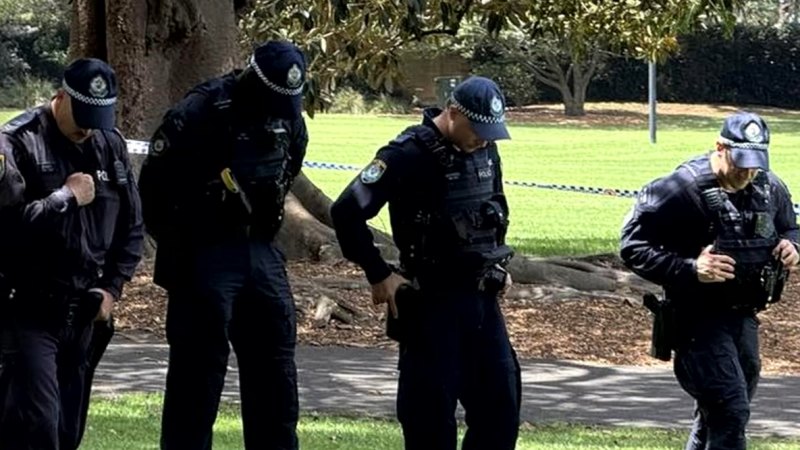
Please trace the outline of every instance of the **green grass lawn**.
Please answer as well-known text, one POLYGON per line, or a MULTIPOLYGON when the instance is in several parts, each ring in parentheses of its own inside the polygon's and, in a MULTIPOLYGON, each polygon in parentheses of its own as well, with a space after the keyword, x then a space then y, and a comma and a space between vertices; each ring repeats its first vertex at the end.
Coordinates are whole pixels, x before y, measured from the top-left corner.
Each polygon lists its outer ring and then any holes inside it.
MULTIPOLYGON (((554 125, 510 124, 512 140, 500 142, 505 180, 511 180, 628 189, 638 189, 647 182, 670 171, 684 160, 711 149, 719 132, 722 119, 684 116, 669 116, 659 122, 658 145, 650 145, 646 127, 588 127, 580 125, 554 125)), ((616 252, 621 221, 633 200, 613 197, 509 186, 507 190, 511 207, 509 241, 523 253, 543 255, 616 252)), ((403 128, 416 122, 418 117, 389 118, 385 117, 333 115, 321 114, 308 121, 310 142, 307 159, 313 161, 335 162, 363 166, 371 160, 377 149, 398 134, 403 128)), ((793 112, 765 116, 772 129, 771 161, 774 169, 791 187, 800 188, 800 153, 795 150, 800 144, 800 121, 793 112)), ((306 169, 306 173, 329 195, 336 196, 354 176, 356 172, 306 169)), ((372 224, 378 227, 388 229, 388 218, 385 211, 372 224)))
MULTIPOLYGON (((114 399, 94 399, 90 411, 89 424, 82 450, 134 450, 157 449, 160 429, 161 397, 156 395, 127 395, 114 399)), ((516 448, 520 450, 549 449, 599 450, 606 449, 681 449, 688 431, 639 428, 615 428, 566 425, 553 425, 539 427, 525 426, 516 448)), ((391 450, 403 448, 400 426, 396 421, 304 415, 299 422, 299 436, 301 448, 313 450, 391 450)), ((243 449, 241 423, 236 406, 226 405, 222 410, 215 427, 214 449, 243 449)), ((752 439, 750 448, 778 450, 800 449, 800 441, 752 439)))
MULTIPOLYGON (((512 140, 500 143, 505 180, 578 185, 609 188, 638 189, 647 182, 670 171, 684 160, 713 148, 722 119, 699 116, 666 116, 659 120, 658 145, 649 144, 646 126, 603 126, 532 124, 511 124, 512 140)), ((508 186, 507 191, 511 208, 509 240, 521 253, 543 255, 573 255, 616 252, 621 221, 632 203, 632 199, 508 186)), ((369 163, 377 150, 407 126, 418 122, 417 116, 387 117, 317 114, 315 118, 307 120, 311 139, 306 160, 347 164, 362 167, 369 163)), ((787 111, 764 115, 772 130, 771 161, 773 168, 791 188, 800 189, 800 130, 800 113, 787 111)), ((336 197, 357 172, 316 169, 305 169, 308 176, 330 196, 336 197)), ((389 230, 388 216, 385 210, 372 223, 379 228, 389 230)), ((0 122, 12 117, 13 112, 0 110, 0 122)))
POLYGON ((0 108, 0 125, 4 124, 6 122, 14 117, 20 113, 20 111, 0 108))

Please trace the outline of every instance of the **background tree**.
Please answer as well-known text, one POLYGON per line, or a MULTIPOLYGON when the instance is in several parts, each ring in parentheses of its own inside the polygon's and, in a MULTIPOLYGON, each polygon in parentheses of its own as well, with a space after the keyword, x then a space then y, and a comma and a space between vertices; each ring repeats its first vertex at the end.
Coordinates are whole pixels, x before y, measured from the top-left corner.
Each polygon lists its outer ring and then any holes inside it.
POLYGON ((0 0, 0 107, 25 108, 40 102, 51 95, 53 84, 58 81, 67 56, 66 50, 69 37, 69 9, 65 1, 57 0, 0 0))
MULTIPOLYGON (((585 114, 584 108, 588 85, 610 55, 619 55, 645 60, 661 61, 678 50, 677 39, 678 35, 713 22, 720 22, 731 25, 735 19, 731 9, 743 2, 708 2, 691 0, 626 1, 610 0, 544 0, 530 3, 523 11, 518 11, 505 29, 497 35, 489 34, 485 29, 472 27, 464 36, 467 49, 490 53, 500 62, 523 69, 530 78, 560 93, 566 116, 580 116, 585 114)), ((472 59, 484 59, 484 55, 473 53, 472 59)))
POLYGON ((800 0, 747 0, 744 6, 737 15, 737 21, 746 25, 774 27, 780 29, 800 24, 800 0))

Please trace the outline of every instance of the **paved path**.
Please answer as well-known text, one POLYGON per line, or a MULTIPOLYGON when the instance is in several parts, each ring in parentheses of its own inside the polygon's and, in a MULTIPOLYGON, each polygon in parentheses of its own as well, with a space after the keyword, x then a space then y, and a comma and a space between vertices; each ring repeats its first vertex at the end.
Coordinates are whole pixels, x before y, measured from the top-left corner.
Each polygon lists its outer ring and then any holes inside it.
MULTIPOLYGON (((562 422, 611 425, 658 426, 685 428, 689 426, 692 402, 678 386, 669 367, 612 366, 563 361, 521 360, 523 388, 523 420, 534 423, 562 422)), ((396 351, 376 349, 326 347, 299 347, 297 357, 301 410, 379 416, 394 416, 396 389, 396 351)), ((163 391, 168 351, 164 342, 135 342, 124 337, 116 337, 99 368, 95 388, 98 393, 163 391)), ((800 377, 768 377, 762 379, 753 407, 749 429, 751 433, 800 436, 800 377)), ((235 361, 232 357, 224 397, 234 400, 238 398, 238 383, 235 361)))

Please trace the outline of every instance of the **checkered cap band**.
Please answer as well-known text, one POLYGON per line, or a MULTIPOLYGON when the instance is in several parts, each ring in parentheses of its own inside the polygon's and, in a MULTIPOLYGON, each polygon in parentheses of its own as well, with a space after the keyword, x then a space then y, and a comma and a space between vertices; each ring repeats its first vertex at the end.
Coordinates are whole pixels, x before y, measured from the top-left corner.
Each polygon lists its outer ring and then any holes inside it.
POLYGON ((466 116, 473 122, 492 124, 505 123, 505 113, 497 117, 480 114, 475 112, 468 109, 460 103, 451 95, 451 102, 456 108, 458 110, 466 116))
POLYGON ((749 149, 756 150, 760 150, 767 151, 769 147, 769 144, 763 143, 741 142, 734 142, 733 140, 720 136, 717 140, 722 144, 734 148, 749 149))
POLYGON ((62 86, 65 91, 73 98, 83 103, 93 106, 109 106, 115 104, 117 101, 117 97, 105 98, 99 98, 89 97, 84 95, 72 88, 63 80, 62 86))
POLYGON ((294 89, 290 89, 282 87, 268 79, 257 64, 254 56, 251 56, 249 64, 255 71, 261 80, 271 89, 283 95, 290 96, 296 96, 301 94, 303 90, 303 83, 298 87, 294 89))

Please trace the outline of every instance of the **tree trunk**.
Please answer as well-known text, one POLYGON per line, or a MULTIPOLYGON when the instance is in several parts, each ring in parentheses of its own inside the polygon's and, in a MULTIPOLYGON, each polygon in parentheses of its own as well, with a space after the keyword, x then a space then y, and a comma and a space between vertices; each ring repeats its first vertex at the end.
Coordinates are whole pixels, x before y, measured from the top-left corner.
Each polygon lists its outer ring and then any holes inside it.
POLYGON ((590 78, 586 76, 579 76, 580 72, 576 72, 573 78, 573 96, 571 108, 566 114, 570 116, 585 116, 585 107, 586 93, 590 80, 590 78))
POLYGON ((585 115, 584 102, 576 97, 574 97, 568 100, 565 100, 564 104, 565 110, 565 115, 571 117, 577 117, 585 115))
POLYGON ((199 82, 226 72, 243 59, 236 41, 237 33, 234 4, 232 0, 74 0, 70 45, 70 57, 95 57, 106 60, 116 71, 120 85, 119 127, 129 138, 146 139, 151 135, 164 112, 185 94, 188 89, 199 82))

